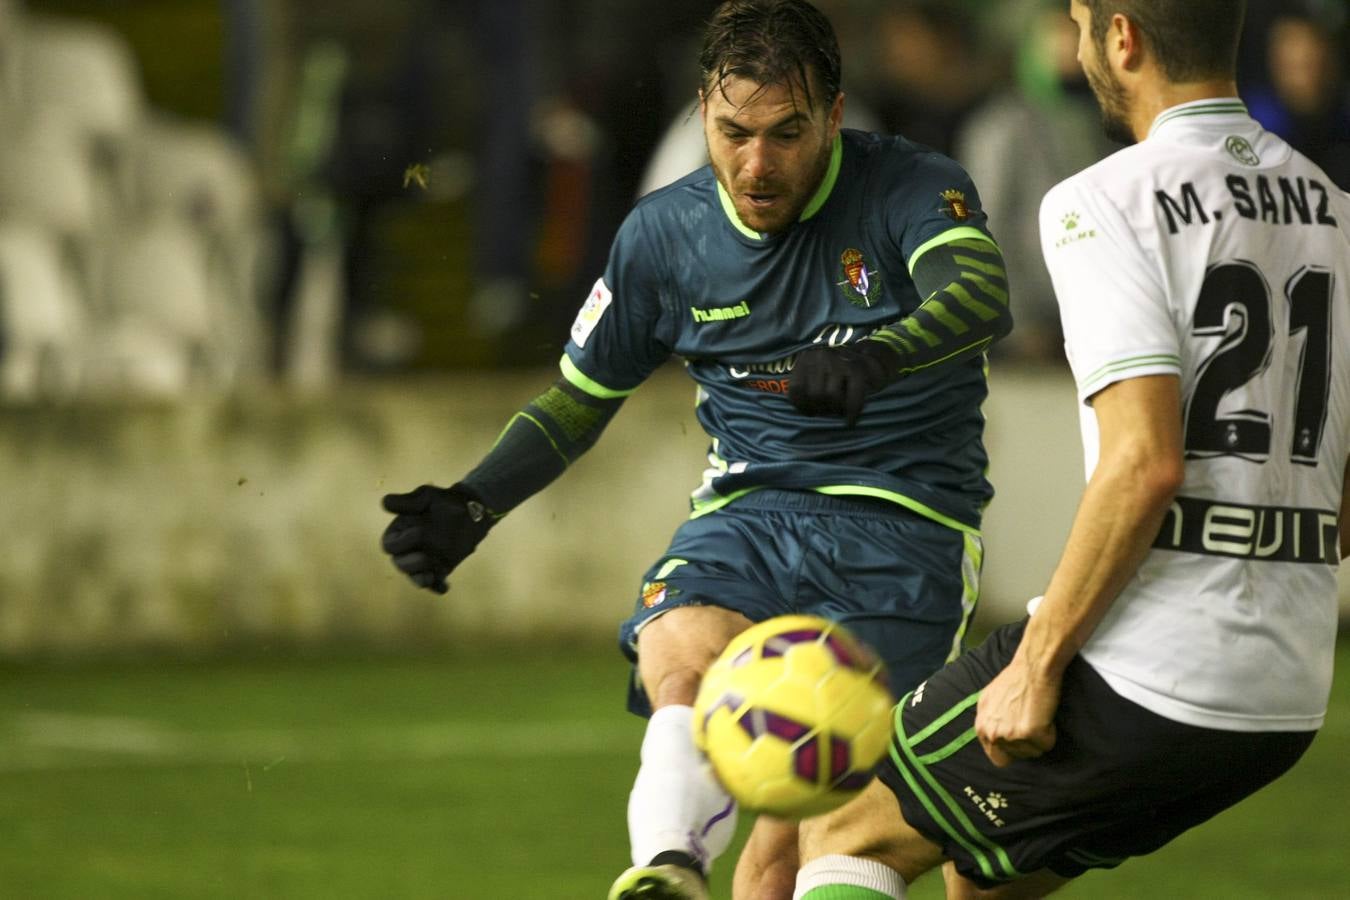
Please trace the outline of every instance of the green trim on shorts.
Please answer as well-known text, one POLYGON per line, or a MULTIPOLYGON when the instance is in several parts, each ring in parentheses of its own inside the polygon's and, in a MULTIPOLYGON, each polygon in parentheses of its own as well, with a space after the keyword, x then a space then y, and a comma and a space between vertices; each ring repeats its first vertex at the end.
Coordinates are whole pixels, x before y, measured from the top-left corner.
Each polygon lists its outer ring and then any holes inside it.
POLYGON ((965 637, 978 605, 980 592, 980 579, 984 555, 982 539, 979 534, 964 533, 964 550, 961 567, 963 591, 961 601, 962 619, 953 637, 952 644, 946 662, 953 662, 963 651, 965 637))
MULTIPOLYGON (((1008 880, 1024 876, 1012 864, 1005 850, 975 827, 954 797, 945 790, 928 771, 925 762, 916 755, 912 747, 918 740, 905 734, 902 716, 904 705, 914 693, 910 691, 895 708, 894 725, 896 740, 891 743, 890 750, 891 759, 911 791, 939 827, 955 842, 970 854, 986 878, 997 881, 1008 880), (938 800, 945 807, 952 821, 939 809, 938 800)), ((962 709, 967 708, 978 699, 978 693, 959 704, 962 709)), ((945 718, 950 722, 950 712, 945 718)))
MULTIPOLYGON (((853 485, 828 485, 813 487, 808 490, 829 496, 864 496, 893 502, 925 518, 979 540, 981 536, 980 530, 943 514, 920 502, 905 495, 879 488, 853 485)), ((722 508, 739 498, 759 489, 775 489, 774 485, 761 485, 748 488, 710 500, 694 500, 690 519, 698 518, 722 508)), ((978 554, 982 562, 982 546, 978 554)), ((978 584, 973 589, 978 596, 978 584)), ((959 631, 964 632, 964 623, 959 631)), ((951 658, 958 654, 954 652, 951 658)))
POLYGON ((865 496, 890 501, 902 506, 922 516, 945 526, 964 533, 979 536, 979 529, 953 519, 906 495, 879 488, 851 485, 821 486, 811 488, 816 492, 832 496, 865 496))

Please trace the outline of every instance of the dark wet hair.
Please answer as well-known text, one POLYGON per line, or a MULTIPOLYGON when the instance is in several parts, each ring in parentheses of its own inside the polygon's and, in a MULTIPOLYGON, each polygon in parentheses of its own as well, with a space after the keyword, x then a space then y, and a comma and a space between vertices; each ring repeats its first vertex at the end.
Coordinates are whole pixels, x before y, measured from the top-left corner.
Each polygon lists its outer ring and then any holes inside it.
POLYGON ((1246 0, 1080 0, 1091 12, 1091 37, 1098 50, 1104 50, 1106 33, 1112 16, 1119 13, 1131 19, 1144 35, 1164 74, 1173 82, 1188 82, 1210 77, 1235 77, 1238 46, 1246 8, 1246 0))
POLYGON ((785 85, 794 90, 802 88, 808 107, 815 107, 815 92, 819 92, 823 104, 831 104, 840 91, 841 57, 836 35, 828 19, 816 8, 803 0, 728 0, 715 11, 706 29, 700 59, 701 86, 705 95, 722 88, 729 78, 741 77, 760 85, 785 85))

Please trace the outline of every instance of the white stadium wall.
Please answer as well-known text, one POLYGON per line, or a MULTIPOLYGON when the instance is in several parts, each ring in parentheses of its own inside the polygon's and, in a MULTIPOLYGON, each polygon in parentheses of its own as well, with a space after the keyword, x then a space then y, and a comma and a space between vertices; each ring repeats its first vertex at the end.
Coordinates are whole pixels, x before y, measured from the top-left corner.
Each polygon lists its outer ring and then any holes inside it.
MULTIPOLYGON (((395 573, 376 546, 387 517, 378 507, 381 494, 431 480, 446 485, 465 471, 492 442, 506 418, 554 377, 548 372, 349 386, 330 398, 305 400, 274 394, 131 409, 100 406, 0 410, 0 534, 0 657, 160 648, 189 653, 252 646, 323 646, 339 641, 395 647, 502 638, 610 638, 638 592, 640 575, 687 512, 687 492, 698 480, 706 447, 692 415, 693 386, 672 366, 634 395, 596 448, 556 483, 504 520, 454 577, 448 597, 415 591, 395 573)), ((1064 372, 998 371, 985 409, 997 496, 987 515, 982 623, 989 624, 1017 616, 1026 598, 1040 591, 1056 560, 1083 481, 1072 385, 1064 372)))

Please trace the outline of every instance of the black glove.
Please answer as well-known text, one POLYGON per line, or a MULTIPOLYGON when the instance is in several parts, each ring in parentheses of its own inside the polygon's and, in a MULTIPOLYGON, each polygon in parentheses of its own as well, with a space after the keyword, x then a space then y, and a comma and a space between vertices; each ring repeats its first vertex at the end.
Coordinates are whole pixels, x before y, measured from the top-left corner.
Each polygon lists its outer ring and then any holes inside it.
POLYGON ((789 378, 788 399, 798 411, 811 416, 842 416, 851 427, 860 415, 866 398, 899 376, 894 370, 897 364, 896 353, 877 341, 865 341, 837 347, 817 345, 802 351, 797 355, 789 378))
POLYGON ((494 519, 483 503, 469 490, 458 484, 449 488, 423 485, 408 493, 384 495, 383 508, 396 516, 383 533, 381 541, 382 549, 391 556, 394 565, 420 587, 442 594, 448 591, 447 576, 472 552, 494 524, 494 519))

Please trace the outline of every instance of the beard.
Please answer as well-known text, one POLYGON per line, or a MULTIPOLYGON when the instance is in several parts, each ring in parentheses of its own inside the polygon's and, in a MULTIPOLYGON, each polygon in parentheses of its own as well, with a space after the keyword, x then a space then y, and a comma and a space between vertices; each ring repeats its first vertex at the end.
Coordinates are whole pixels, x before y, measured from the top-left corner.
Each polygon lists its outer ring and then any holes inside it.
POLYGON ((743 178, 739 181, 710 153, 710 159, 716 178, 731 197, 738 216, 743 224, 763 234, 781 233, 799 220, 802 213, 817 191, 829 167, 833 146, 832 140, 822 143, 818 154, 803 178, 795 183, 791 175, 780 174, 769 179, 758 181, 743 178), (742 193, 768 193, 777 195, 781 200, 772 210, 757 210, 747 205, 742 193))
POLYGON ((1103 131, 1110 140, 1127 145, 1136 143, 1136 139, 1128 119, 1128 100, 1124 87, 1112 72, 1106 66, 1084 66, 1084 72, 1089 86, 1098 104, 1103 131))

